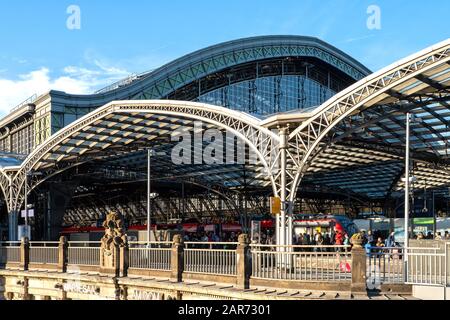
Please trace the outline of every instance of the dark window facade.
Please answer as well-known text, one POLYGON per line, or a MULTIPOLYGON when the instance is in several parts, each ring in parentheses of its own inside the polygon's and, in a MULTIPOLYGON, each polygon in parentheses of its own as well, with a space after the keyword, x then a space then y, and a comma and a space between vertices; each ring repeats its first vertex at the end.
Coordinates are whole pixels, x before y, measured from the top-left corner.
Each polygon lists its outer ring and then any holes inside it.
POLYGON ((229 108, 253 114, 262 116, 299 109, 307 108, 320 105, 337 93, 355 82, 354 80, 340 71, 317 59, 311 58, 290 58, 264 60, 253 63, 239 65, 208 76, 177 90, 165 98, 169 99, 197 101, 229 108))

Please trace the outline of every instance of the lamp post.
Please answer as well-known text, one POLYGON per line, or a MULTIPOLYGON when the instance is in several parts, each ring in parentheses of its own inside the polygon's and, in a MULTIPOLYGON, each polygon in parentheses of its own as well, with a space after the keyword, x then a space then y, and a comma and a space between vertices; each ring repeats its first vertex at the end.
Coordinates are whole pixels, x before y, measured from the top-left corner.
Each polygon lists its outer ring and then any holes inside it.
POLYGON ((433 234, 435 237, 437 230, 436 221, 436 217, 435 200, 435 192, 433 189, 432 195, 432 199, 433 221, 433 234))
POLYGON ((147 153, 147 163, 148 161, 147 170, 147 246, 150 247, 151 226, 151 158, 153 150, 148 148, 147 153))
POLYGON ((405 267, 405 276, 407 276, 408 255, 409 239, 409 214, 410 208, 409 204, 410 188, 410 126, 411 114, 407 112, 406 117, 406 133, 405 168, 405 203, 404 208, 405 206, 404 219, 404 237, 405 255, 404 259, 405 267))

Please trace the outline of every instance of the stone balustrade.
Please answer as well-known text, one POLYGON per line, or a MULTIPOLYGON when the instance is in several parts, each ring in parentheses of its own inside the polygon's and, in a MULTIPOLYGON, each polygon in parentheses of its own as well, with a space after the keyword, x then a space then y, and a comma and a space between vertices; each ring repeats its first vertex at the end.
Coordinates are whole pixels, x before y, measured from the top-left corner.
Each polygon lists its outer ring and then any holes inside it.
MULTIPOLYGON (((250 244, 246 235, 240 235, 238 243, 230 244, 223 248, 215 242, 207 245, 198 244, 191 248, 185 244, 181 236, 176 234, 172 242, 153 243, 149 245, 134 246, 127 243, 113 247, 113 258, 106 268, 104 264, 110 255, 111 250, 104 250, 103 246, 90 246, 84 247, 80 245, 72 247, 65 237, 61 237, 59 242, 48 247, 40 246, 38 251, 44 257, 47 249, 52 252, 52 261, 45 263, 32 261, 30 252, 34 245, 24 238, 20 244, 20 261, 5 262, 6 269, 13 269, 21 271, 50 270, 62 273, 72 272, 73 268, 119 278, 134 277, 153 277, 169 279, 175 283, 194 280, 228 284, 240 289, 247 289, 257 286, 285 288, 335 290, 347 291, 354 293, 366 293, 366 256, 363 249, 355 244, 352 250, 344 253, 327 253, 327 260, 323 262, 314 264, 308 264, 309 268, 316 269, 318 265, 327 269, 326 274, 330 275, 330 270, 343 267, 339 265, 330 266, 330 257, 335 255, 339 261, 339 255, 346 255, 344 270, 339 270, 341 274, 346 273, 345 277, 333 278, 328 277, 321 278, 316 276, 310 279, 292 276, 301 271, 305 264, 298 264, 299 258, 293 250, 284 249, 280 252, 274 251, 269 255, 275 257, 272 261, 277 261, 272 267, 274 272, 283 272, 289 276, 279 276, 274 278, 258 276, 256 266, 268 267, 261 262, 255 263, 254 258, 264 256, 264 251, 258 251, 250 244), (191 259, 185 259, 189 254, 191 259)), ((324 255, 319 253, 315 259, 320 259, 324 255)))

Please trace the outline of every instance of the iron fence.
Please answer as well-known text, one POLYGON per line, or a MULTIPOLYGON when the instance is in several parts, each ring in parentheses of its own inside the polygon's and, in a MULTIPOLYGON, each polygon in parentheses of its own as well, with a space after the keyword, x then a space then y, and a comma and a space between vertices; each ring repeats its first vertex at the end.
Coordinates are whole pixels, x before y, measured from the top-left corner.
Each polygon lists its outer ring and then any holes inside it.
POLYGON ((351 254, 348 246, 291 246, 265 245, 251 244, 252 264, 252 277, 262 279, 310 281, 347 281, 351 280, 351 254))
POLYGON ((445 242, 444 245, 436 248, 408 248, 407 253, 407 267, 408 265, 407 283, 420 285, 443 286, 447 286, 450 282, 450 256, 449 254, 450 244, 445 242))
POLYGON ((171 270, 171 249, 163 248, 129 248, 129 267, 139 269, 162 270, 171 270))
POLYGON ((226 275, 237 275, 236 252, 237 243, 225 242, 216 242, 212 243, 208 242, 185 242, 186 247, 184 250, 184 271, 195 273, 226 275))
POLYGON ((69 242, 67 254, 67 263, 70 265, 95 266, 99 266, 100 262, 100 253, 101 255, 100 243, 93 242, 91 243, 87 243, 83 244, 78 242, 69 242))
POLYGON ((404 266, 404 248, 396 247, 371 247, 366 249, 367 251, 367 282, 369 289, 375 289, 380 285, 385 283, 394 284, 399 284, 404 283, 405 279, 404 266))
POLYGON ((7 264, 8 262, 19 263, 21 258, 20 255, 20 242, 0 242, 0 264, 7 264))
POLYGON ((30 242, 29 255, 29 262, 37 264, 58 264, 59 256, 59 242, 43 242, 37 241, 35 242, 30 242))

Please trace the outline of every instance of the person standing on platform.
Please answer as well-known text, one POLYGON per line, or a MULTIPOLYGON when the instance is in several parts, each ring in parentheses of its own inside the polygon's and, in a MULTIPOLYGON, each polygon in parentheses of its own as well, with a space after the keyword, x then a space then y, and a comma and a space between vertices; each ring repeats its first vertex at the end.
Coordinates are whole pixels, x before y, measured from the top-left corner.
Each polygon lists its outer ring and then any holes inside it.
POLYGON ((389 248, 395 247, 395 234, 396 233, 392 232, 391 233, 388 237, 385 242, 385 246, 389 248))

